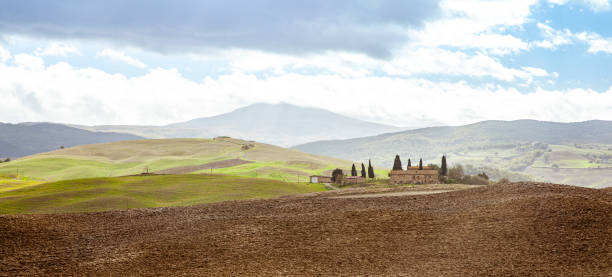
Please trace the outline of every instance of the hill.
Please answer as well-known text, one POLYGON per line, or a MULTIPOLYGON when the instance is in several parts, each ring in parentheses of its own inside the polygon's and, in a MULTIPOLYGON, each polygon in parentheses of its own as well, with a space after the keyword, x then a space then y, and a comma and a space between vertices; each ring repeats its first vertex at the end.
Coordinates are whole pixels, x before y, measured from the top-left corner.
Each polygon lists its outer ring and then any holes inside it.
POLYGON ((390 167, 393 155, 398 154, 406 160, 410 157, 414 160, 422 157, 428 163, 439 163, 442 155, 447 154, 450 163, 471 164, 475 172, 486 168, 499 169, 532 176, 538 179, 588 186, 603 186, 612 185, 612 121, 592 121, 573 123, 559 123, 528 120, 516 121, 487 121, 463 126, 426 128, 346 140, 321 141, 300 145, 293 148, 308 153, 323 153, 327 155, 346 159, 359 160, 370 158, 379 165, 390 167), (565 169, 574 169, 572 176, 560 174, 565 169), (580 174, 594 176, 588 180, 580 180, 580 174), (588 170, 598 167, 598 171, 588 170), (592 183, 593 178, 599 181, 592 183))
POLYGON ((50 151, 60 148, 60 146, 69 147, 80 145, 98 143, 110 142, 126 140, 143 139, 135 135, 106 132, 93 132, 67 126, 61 124, 43 123, 26 123, 16 124, 0 123, 0 157, 21 157, 38 153, 50 151))
POLYGON ((260 103, 244 107, 222 115, 194 119, 189 121, 162 126, 74 126, 93 131, 107 131, 128 133, 149 138, 208 138, 218 136, 228 136, 267 143, 285 147, 319 140, 352 138, 402 130, 398 127, 368 122, 344 116, 322 109, 303 107, 287 104, 268 104, 260 103))
POLYGON ((305 181, 305 176, 325 173, 337 167, 350 168, 351 162, 344 160, 309 154, 266 144, 223 137, 212 139, 172 139, 138 140, 78 146, 25 157, 8 163, 0 163, 0 174, 6 175, 18 173, 22 176, 47 180, 54 180, 131 175, 146 172, 172 171, 166 173, 212 173, 217 173, 255 177, 270 178, 279 180, 298 181, 298 175, 305 181))
POLYGON ((412 195, 360 198, 335 198, 337 191, 267 200, 233 201, 186 207, 135 209, 111 212, 43 215, 0 215, 0 275, 169 275, 212 275, 269 276, 273 275, 422 276, 608 276, 612 269, 609 258, 612 251, 612 194, 602 190, 547 184, 520 183, 507 185, 498 185, 430 195, 412 195))
POLYGON ((267 198, 325 190, 324 186, 319 184, 297 183, 291 183, 267 179, 217 175, 191 175, 151 175, 69 180, 21 187, 10 190, 0 191, 0 214, 13 213, 47 213, 86 212, 151 207, 182 206, 223 201, 258 198, 267 198))

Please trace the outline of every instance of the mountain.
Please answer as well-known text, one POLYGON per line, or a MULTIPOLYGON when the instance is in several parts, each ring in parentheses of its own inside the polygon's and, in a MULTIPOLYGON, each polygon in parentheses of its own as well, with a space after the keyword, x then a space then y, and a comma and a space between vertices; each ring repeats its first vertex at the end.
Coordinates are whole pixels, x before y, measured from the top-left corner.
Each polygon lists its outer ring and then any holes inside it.
POLYGON ((519 120, 515 121, 486 121, 463 126, 450 127, 433 127, 345 140, 333 140, 314 142, 293 147, 304 152, 316 154, 324 153, 327 155, 352 160, 362 160, 370 158, 378 165, 390 167, 395 155, 399 154, 403 160, 423 158, 427 163, 439 163, 442 155, 447 154, 450 163, 471 164, 475 170, 486 167, 512 171, 529 175, 539 179, 561 182, 570 181, 583 185, 606 186, 612 184, 612 121, 591 121, 571 123, 561 123, 530 120, 519 120), (600 181, 595 178, 581 179, 579 174, 603 176, 600 181), (571 170, 579 170, 569 176, 561 174, 571 170))
POLYGON ((16 124, 0 123, 0 157, 8 157, 15 158, 53 150, 60 148, 60 146, 69 147, 86 144, 109 142, 128 140, 141 139, 142 138, 134 135, 106 132, 93 132, 67 126, 61 124, 43 123, 24 123, 16 124))
POLYGON ((260 103, 237 109, 232 112, 212 117, 194 119, 186 122, 173 124, 166 126, 173 128, 206 130, 221 135, 264 142, 282 146, 289 146, 324 139, 344 139, 372 135, 401 130, 398 127, 368 122, 344 116, 322 109, 296 106, 284 103, 278 104, 268 104, 260 103))
POLYGON ((390 132, 395 132, 406 129, 399 127, 363 121, 345 116, 322 109, 297 106, 285 103, 277 104, 258 103, 216 116, 199 118, 183 122, 171 124, 164 126, 136 126, 120 125, 86 126, 72 125, 70 126, 91 131, 114 132, 127 133, 148 138, 210 138, 218 136, 228 136, 241 139, 250 140, 287 147, 319 140, 343 139, 374 135, 390 132))

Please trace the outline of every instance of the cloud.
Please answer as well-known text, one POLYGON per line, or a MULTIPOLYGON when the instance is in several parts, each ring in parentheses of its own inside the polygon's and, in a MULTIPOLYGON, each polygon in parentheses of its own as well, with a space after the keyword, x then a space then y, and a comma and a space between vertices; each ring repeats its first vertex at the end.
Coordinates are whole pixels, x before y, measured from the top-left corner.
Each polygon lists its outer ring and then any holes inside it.
POLYGON ((4 1, 0 13, 0 33, 50 37, 56 39, 74 38, 81 39, 100 39, 114 42, 120 45, 131 45, 164 53, 203 52, 213 49, 242 48, 282 53, 310 53, 334 50, 365 53, 378 57, 388 56, 393 49, 407 40, 406 30, 420 27, 425 20, 436 16, 439 11, 438 0, 416 0, 404 1, 382 0, 364 1, 342 0, 311 0, 307 1, 293 0, 284 1, 264 0, 245 1, 233 0, 218 1, 214 0, 187 0, 177 4, 171 1, 149 0, 124 1, 118 0, 98 0, 86 1, 74 0, 56 1, 36 0, 4 1))
POLYGON ((110 58, 111 59, 115 61, 117 61, 136 67, 141 68, 145 68, 148 66, 139 60, 125 54, 125 53, 110 49, 104 49, 97 54, 97 56, 110 58))
POLYGON ((69 55, 70 54, 78 54, 80 53, 78 49, 74 46, 56 42, 52 42, 48 47, 44 48, 37 48, 35 52, 36 55, 41 56, 56 56, 65 57, 69 55))
POLYGON ((611 9, 610 1, 608 0, 578 0, 574 1, 566 0, 548 0, 548 2, 557 5, 564 5, 573 2, 579 2, 579 3, 587 5, 592 11, 597 12, 607 11, 611 9))
POLYGON ((422 48, 418 49, 409 49, 402 55, 390 62, 386 63, 382 66, 382 70, 387 73, 393 75, 435 74, 477 77, 492 77, 496 79, 509 82, 516 81, 519 79, 531 83, 534 77, 556 77, 552 74, 549 74, 546 70, 538 68, 507 68, 495 58, 479 53, 471 56, 459 51, 450 51, 437 48, 422 48))
POLYGON ((494 55, 506 55, 530 49, 528 43, 519 38, 504 32, 510 28, 518 28, 527 22, 533 5, 537 4, 538 0, 503 0, 481 1, 472 0, 460 1, 447 0, 440 3, 442 14, 441 19, 427 22, 424 28, 420 30, 412 31, 412 45, 432 47, 450 46, 465 49, 476 49, 494 55))
POLYGON ((0 63, 4 63, 8 61, 11 57, 11 53, 1 45, 0 46, 0 63))
MULTIPOLYGON (((291 73, 269 77, 265 77, 237 72, 196 82, 183 77, 176 70, 155 68, 140 76, 128 77, 121 74, 110 74, 94 68, 77 69, 64 62, 48 66, 21 66, 36 63, 38 57, 16 55, 20 65, 0 65, 0 108, 3 112, 3 121, 50 121, 83 124, 164 124, 228 112, 236 108, 258 102, 278 103, 285 102, 300 105, 321 107, 358 118, 405 126, 421 126, 445 124, 464 124, 487 119, 508 120, 526 118, 560 121, 578 121, 592 119, 612 119, 612 111, 609 106, 612 101, 612 89, 600 93, 591 90, 575 89, 556 91, 537 89, 529 93, 522 93, 514 88, 504 88, 493 84, 471 85, 464 82, 434 82, 419 78, 402 78, 367 76, 355 77, 326 74, 313 76, 291 73), (35 107, 30 103, 33 98, 36 102, 35 107)), ((526 72, 537 75, 549 74, 538 69, 522 68, 526 72)))
POLYGON ((533 42, 532 46, 551 49, 555 49, 559 46, 568 45, 578 42, 582 42, 588 45, 587 53, 594 54, 603 53, 612 54, 612 38, 603 38, 600 34, 593 32, 572 33, 569 29, 557 30, 548 25, 539 22, 537 25, 541 31, 545 39, 546 40, 533 42))

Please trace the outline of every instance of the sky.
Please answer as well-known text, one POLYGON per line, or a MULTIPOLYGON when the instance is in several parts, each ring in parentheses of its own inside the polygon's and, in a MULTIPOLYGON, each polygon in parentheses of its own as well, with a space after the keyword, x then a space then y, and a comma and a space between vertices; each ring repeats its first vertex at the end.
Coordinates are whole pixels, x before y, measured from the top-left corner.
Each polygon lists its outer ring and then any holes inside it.
POLYGON ((321 108, 360 119, 405 127, 470 124, 478 121, 529 119, 569 122, 597 119, 612 120, 612 27, 612 3, 607 0, 495 0, 488 1, 448 0, 335 0, 283 1, 261 0, 197 0, 175 1, 147 0, 58 0, 0 0, 0 121, 13 123, 38 121, 92 125, 128 124, 133 125, 161 125, 225 113, 255 103, 284 103, 321 108))

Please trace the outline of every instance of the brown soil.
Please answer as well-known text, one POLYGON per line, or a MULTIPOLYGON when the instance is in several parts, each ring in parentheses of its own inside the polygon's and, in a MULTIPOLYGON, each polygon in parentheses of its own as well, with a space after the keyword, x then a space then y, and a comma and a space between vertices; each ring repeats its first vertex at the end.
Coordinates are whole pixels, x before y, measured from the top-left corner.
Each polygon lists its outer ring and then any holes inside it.
POLYGON ((53 215, 0 215, 0 275, 212 275, 216 276, 289 275, 354 275, 483 276, 610 276, 612 270, 612 194, 599 190, 558 185, 530 183, 505 184, 427 195, 409 195, 389 197, 332 199, 328 197, 347 193, 338 191, 268 200, 236 201, 186 207, 143 209, 111 212, 53 215))
POLYGON ((226 160, 219 161, 193 166, 189 166, 177 167, 159 171, 155 172, 157 174, 186 174, 197 171, 201 170, 210 169, 214 169, 230 167, 245 164, 252 163, 252 161, 247 161, 239 159, 230 159, 226 160))

